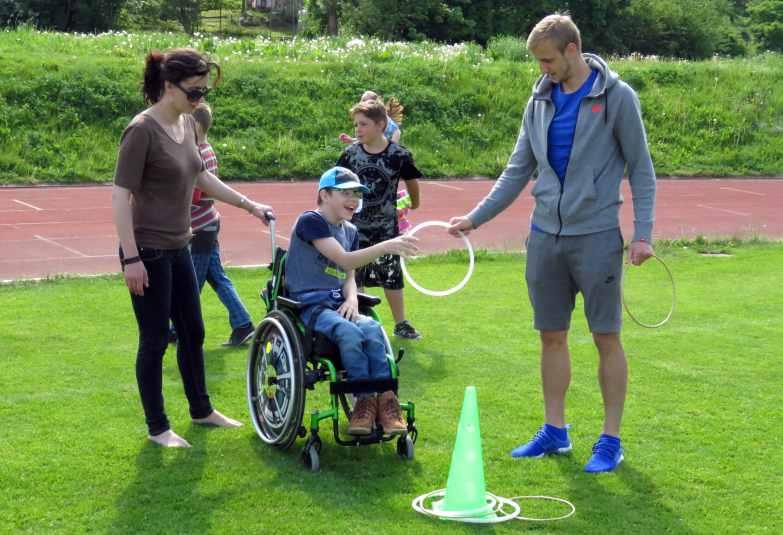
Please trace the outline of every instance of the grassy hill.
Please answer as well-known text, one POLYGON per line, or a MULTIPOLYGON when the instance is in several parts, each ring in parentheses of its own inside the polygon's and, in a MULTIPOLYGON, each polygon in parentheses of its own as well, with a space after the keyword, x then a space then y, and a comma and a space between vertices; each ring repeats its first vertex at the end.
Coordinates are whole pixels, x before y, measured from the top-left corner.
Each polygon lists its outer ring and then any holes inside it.
MULTIPOLYGON (((162 33, 63 34, 22 29, 0 33, 0 184, 100 182, 112 180, 119 134, 132 116, 143 109, 140 85, 144 54, 150 49, 189 45, 210 53, 224 68, 224 82, 211 98, 216 121, 211 137, 220 157, 224 178, 301 178, 315 176, 336 160, 343 146, 336 137, 351 128, 347 110, 365 88, 398 97, 406 108, 402 142, 411 149, 426 176, 496 175, 502 169, 513 147, 523 108, 539 69, 527 57, 522 42, 508 38, 494 41, 487 50, 472 44, 395 43, 345 38, 308 40, 242 39, 162 33)), ((657 173, 664 175, 776 175, 783 170, 783 94, 783 57, 769 53, 760 57, 693 62, 652 58, 609 58, 610 63, 640 94, 657 173)))

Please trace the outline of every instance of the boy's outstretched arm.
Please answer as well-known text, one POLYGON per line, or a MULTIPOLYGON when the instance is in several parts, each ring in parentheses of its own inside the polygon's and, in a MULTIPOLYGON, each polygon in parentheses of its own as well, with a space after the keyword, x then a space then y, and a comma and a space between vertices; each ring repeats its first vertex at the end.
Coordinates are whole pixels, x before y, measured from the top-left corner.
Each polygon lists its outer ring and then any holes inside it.
POLYGON ((406 257, 415 255, 418 251, 416 244, 418 238, 406 236, 400 236, 374 245, 367 248, 349 252, 345 250, 337 240, 332 237, 312 240, 312 243, 321 254, 348 272, 365 265, 379 257, 387 254, 400 255, 406 257))

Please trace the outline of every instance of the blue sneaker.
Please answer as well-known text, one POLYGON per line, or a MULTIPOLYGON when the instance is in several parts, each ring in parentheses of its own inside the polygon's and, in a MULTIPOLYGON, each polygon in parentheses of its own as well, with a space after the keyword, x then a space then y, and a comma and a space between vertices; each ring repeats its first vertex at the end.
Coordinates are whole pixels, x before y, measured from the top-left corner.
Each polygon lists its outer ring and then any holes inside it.
POLYGON ((584 471, 592 473, 613 471, 624 459, 623 450, 620 439, 606 434, 601 434, 598 441, 594 445, 592 449, 593 454, 588 462, 584 467, 584 471))
POLYGON ((563 454, 572 451, 572 445, 569 439, 567 430, 571 425, 567 425, 563 430, 548 424, 544 424, 535 435, 527 444, 521 445, 511 451, 511 456, 515 458, 523 457, 536 458, 542 457, 546 454, 563 454))

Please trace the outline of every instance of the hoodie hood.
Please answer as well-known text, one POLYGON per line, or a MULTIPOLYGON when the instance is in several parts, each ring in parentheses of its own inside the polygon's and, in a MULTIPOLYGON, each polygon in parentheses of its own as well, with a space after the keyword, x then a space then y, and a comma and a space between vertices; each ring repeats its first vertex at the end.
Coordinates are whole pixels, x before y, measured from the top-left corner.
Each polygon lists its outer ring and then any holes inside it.
MULTIPOLYGON (((598 75, 590 92, 587 96, 593 98, 601 96, 618 82, 619 76, 616 72, 611 70, 606 63, 600 56, 589 53, 583 53, 583 57, 590 68, 598 71, 598 75)), ((550 100, 553 83, 548 74, 543 74, 535 83, 533 89, 533 99, 539 99, 550 100)))

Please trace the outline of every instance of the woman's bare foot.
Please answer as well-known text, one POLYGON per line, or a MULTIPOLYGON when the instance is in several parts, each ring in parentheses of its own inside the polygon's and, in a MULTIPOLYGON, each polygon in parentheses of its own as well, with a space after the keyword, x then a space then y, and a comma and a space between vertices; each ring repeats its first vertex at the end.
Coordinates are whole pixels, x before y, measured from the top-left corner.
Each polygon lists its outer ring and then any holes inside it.
POLYGON ((244 424, 238 421, 225 416, 216 410, 214 410, 211 414, 204 418, 192 419, 193 422, 200 425, 204 425, 229 428, 235 428, 240 427, 244 424))
POLYGON ((163 447, 190 448, 191 446, 186 440, 179 436, 171 430, 168 430, 157 435, 149 435, 147 439, 163 447))

